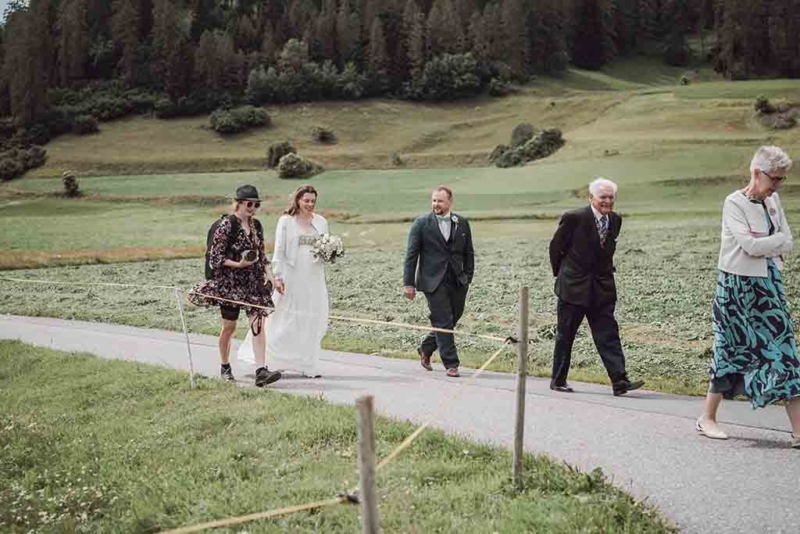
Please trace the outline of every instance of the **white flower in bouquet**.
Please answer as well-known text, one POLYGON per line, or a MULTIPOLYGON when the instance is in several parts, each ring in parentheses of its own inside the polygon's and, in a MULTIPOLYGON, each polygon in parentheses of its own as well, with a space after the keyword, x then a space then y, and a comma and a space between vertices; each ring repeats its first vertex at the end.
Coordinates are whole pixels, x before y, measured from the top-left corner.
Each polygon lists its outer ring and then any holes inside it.
POLYGON ((336 259, 344 256, 345 252, 342 240, 337 236, 326 234, 317 237, 312 246, 311 252, 315 262, 331 263, 335 263, 336 259))

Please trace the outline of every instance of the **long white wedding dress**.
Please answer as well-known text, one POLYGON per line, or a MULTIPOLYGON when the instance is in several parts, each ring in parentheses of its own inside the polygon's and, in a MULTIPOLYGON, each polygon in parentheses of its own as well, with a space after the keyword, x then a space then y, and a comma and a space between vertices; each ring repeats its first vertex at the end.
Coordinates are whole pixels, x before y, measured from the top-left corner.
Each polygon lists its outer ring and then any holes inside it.
MULTIPOLYGON (((285 289, 284 296, 275 291, 272 296, 276 309, 266 321, 266 336, 267 346, 266 363, 271 370, 294 371, 310 376, 320 375, 318 359, 321 351, 321 341, 327 331, 329 301, 325 278, 324 263, 312 261, 311 245, 317 236, 327 232, 327 221, 315 213, 313 222, 314 234, 303 234, 293 217, 283 216, 279 222, 276 232, 275 251, 273 259, 273 272, 284 279, 285 289)), ((251 351, 251 335, 249 333, 238 358, 252 361, 247 349, 251 351)))

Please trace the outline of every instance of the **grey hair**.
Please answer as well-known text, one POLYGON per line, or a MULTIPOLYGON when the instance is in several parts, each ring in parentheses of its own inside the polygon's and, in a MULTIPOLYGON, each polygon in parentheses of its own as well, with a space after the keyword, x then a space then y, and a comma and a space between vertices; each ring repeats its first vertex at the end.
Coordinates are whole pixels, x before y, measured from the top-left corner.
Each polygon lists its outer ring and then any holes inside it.
POLYGON ((763 172, 770 172, 781 169, 787 170, 791 168, 793 162, 785 151, 776 146, 762 146, 756 152, 751 162, 750 167, 751 173, 757 169, 763 172))
POLYGON ((610 180, 600 177, 598 177, 589 184, 589 191, 592 196, 598 196, 600 189, 605 188, 611 188, 614 193, 615 198, 618 190, 618 187, 616 183, 610 180))

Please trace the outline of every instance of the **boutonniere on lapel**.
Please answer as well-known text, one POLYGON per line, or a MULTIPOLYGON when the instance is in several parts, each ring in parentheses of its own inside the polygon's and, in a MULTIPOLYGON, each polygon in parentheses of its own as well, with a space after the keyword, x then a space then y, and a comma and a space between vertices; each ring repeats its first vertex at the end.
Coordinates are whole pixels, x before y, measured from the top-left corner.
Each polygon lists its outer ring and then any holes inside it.
POLYGON ((775 208, 771 207, 769 209, 769 213, 771 216, 775 216, 777 212, 776 212, 775 208))
POLYGON ((451 219, 454 224, 458 224, 459 219, 458 218, 457 216, 453 215, 452 214, 451 219))

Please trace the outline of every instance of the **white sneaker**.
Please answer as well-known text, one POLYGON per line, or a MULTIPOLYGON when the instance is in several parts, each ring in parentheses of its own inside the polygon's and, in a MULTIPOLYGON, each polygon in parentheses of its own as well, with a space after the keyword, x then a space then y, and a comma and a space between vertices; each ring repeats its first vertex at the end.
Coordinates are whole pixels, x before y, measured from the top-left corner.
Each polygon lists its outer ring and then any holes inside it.
POLYGON ((696 422, 696 430, 708 438, 713 439, 726 440, 728 437, 715 422, 706 421, 701 417, 696 422))

